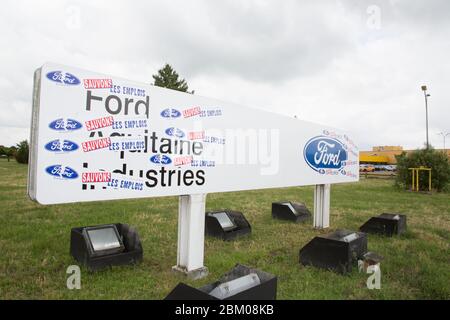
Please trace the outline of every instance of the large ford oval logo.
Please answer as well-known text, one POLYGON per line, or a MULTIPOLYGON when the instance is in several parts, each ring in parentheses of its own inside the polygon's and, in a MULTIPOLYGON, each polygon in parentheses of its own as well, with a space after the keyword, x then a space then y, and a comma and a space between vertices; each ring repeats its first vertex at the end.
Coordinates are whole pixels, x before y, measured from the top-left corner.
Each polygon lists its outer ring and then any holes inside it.
POLYGON ((167 165, 171 163, 172 161, 169 156, 158 154, 157 154, 150 157, 150 161, 155 164, 167 165))
POLYGON ((179 138, 183 138, 185 135, 185 134, 182 130, 177 128, 172 127, 167 129, 166 128, 165 132, 167 135, 179 138))
POLYGON ((63 84, 66 85, 76 85, 80 84, 80 80, 78 78, 71 74, 66 72, 60 71, 54 71, 47 73, 47 75, 46 75, 48 79, 57 83, 63 84))
POLYGON ((82 128, 82 124, 79 122, 73 119, 67 119, 65 120, 61 118, 56 120, 55 120, 50 123, 49 126, 51 129, 59 131, 71 131, 76 130, 82 128))
POLYGON ((175 109, 171 108, 166 108, 168 109, 164 109, 161 113, 161 116, 165 118, 177 118, 181 116, 181 112, 175 109))
POLYGON ((70 152, 74 151, 78 149, 78 145, 76 143, 69 140, 57 140, 59 139, 51 141, 45 145, 45 149, 49 151, 56 152, 70 152))
POLYGON ((344 165, 344 161, 347 161, 348 157, 347 152, 341 142, 335 139, 327 137, 322 136, 318 136, 311 139, 306 143, 304 150, 304 157, 309 166, 316 171, 323 172, 323 169, 341 169, 344 165))
POLYGON ((47 173, 57 178, 66 179, 75 179, 78 177, 78 173, 73 169, 67 166, 57 165, 54 165, 50 166, 45 169, 47 173))

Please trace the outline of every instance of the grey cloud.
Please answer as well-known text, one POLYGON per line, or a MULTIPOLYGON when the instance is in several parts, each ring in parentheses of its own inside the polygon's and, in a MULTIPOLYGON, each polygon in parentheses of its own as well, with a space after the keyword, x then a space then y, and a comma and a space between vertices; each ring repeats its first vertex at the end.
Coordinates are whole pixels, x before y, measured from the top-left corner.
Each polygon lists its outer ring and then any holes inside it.
MULTIPOLYGON (((309 5, 299 6, 296 2, 288 1, 269 6, 243 5, 239 2, 205 2, 201 3, 207 8, 196 12, 193 22, 189 15, 193 12, 186 13, 181 10, 172 10, 157 9, 156 28, 145 28, 145 20, 136 18, 138 29, 144 30, 138 36, 148 38, 149 42, 141 42, 138 48, 150 56, 161 56, 182 66, 187 75, 194 76, 208 72, 213 74, 234 75, 261 82, 283 81, 317 72, 340 54, 351 48, 353 41, 348 38, 350 34, 345 31, 345 17, 341 17, 341 21, 336 21, 327 16, 328 13, 334 14, 336 9, 333 3, 325 5, 309 5), (191 28, 192 23, 198 28, 191 28)), ((151 19, 156 17, 146 5, 142 11, 150 13, 151 19)))

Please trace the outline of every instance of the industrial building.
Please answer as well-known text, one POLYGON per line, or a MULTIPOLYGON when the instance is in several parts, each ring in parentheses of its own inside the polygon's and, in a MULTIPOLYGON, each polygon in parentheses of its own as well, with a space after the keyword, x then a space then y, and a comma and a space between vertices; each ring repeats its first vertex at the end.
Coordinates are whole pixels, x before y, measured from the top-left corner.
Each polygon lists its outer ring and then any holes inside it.
MULTIPOLYGON (((403 150, 403 146, 376 146, 372 148, 372 151, 360 151, 359 156, 359 160, 361 164, 396 164, 397 162, 395 156, 399 155, 403 152, 409 153, 415 150, 403 150)), ((448 156, 450 157, 450 150, 445 150, 448 156)), ((443 149, 437 149, 437 151, 444 151, 443 149)))

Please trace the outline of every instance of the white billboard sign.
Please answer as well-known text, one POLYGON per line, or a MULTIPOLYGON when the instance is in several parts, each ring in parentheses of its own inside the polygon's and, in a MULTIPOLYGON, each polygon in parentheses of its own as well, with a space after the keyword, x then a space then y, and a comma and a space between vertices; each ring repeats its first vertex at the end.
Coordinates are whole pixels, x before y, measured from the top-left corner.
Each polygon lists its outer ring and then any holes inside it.
POLYGON ((352 182, 359 180, 358 149, 347 134, 339 130, 254 108, 245 107, 230 103, 65 66, 48 63, 35 72, 28 190, 30 197, 42 204, 209 193, 267 188, 352 182))

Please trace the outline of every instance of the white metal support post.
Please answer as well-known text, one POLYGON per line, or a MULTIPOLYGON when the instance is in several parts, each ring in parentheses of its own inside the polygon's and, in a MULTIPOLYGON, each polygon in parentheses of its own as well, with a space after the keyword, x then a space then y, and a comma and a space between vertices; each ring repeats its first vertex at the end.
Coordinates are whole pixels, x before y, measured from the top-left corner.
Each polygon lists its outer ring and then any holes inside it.
POLYGON ((330 213, 330 184, 322 184, 318 185, 315 185, 314 198, 314 228, 323 229, 329 227, 330 213))
POLYGON ((205 206, 206 194, 196 194, 192 195, 187 195, 179 196, 178 238, 177 261, 177 265, 173 267, 174 271, 182 272, 192 279, 198 279, 204 277, 208 274, 208 269, 203 265, 204 261, 205 206))

